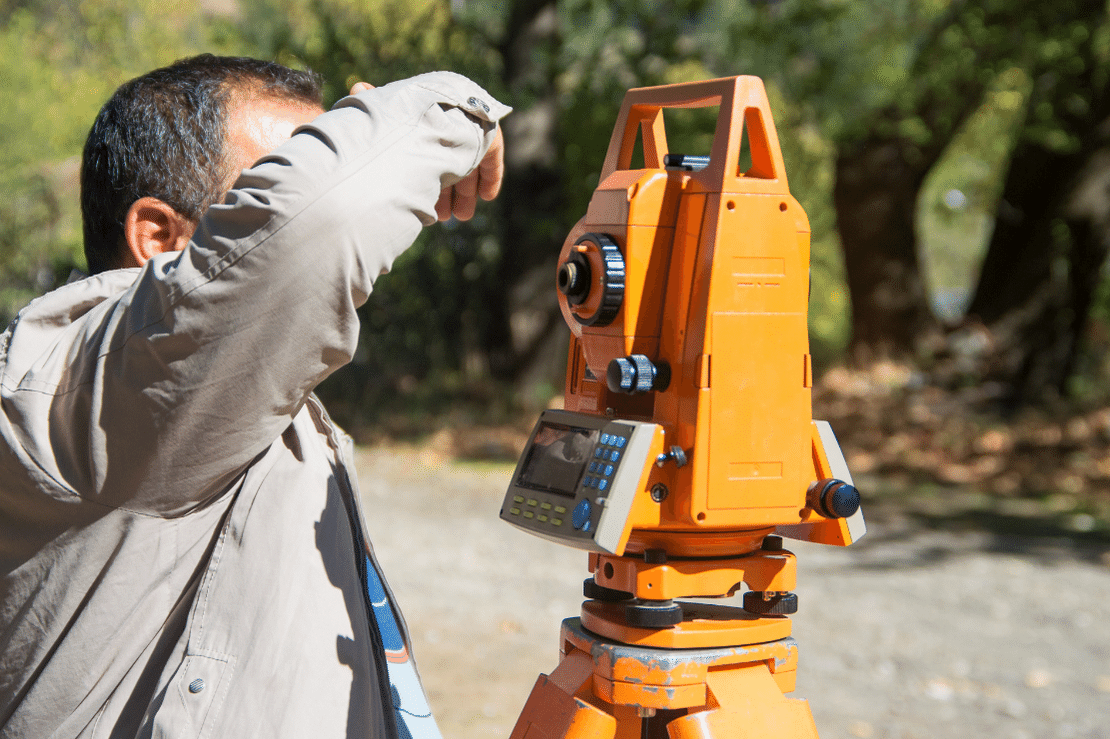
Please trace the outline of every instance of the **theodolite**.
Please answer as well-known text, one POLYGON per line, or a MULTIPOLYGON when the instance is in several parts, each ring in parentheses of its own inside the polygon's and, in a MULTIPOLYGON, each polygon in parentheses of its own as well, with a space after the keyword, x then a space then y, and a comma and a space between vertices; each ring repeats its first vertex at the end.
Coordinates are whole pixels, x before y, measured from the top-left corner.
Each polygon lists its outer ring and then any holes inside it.
POLYGON ((513 475, 500 516, 530 533, 590 552, 581 615, 563 622, 561 660, 552 674, 540 676, 512 734, 513 739, 576 737, 817 737, 807 702, 784 697, 794 689, 797 650, 788 616, 797 610, 795 556, 783 547, 783 537, 844 546, 860 538, 865 530, 857 492, 830 426, 811 417, 812 368, 807 329, 810 229, 805 213, 790 191, 764 86, 757 77, 741 77, 631 90, 624 99, 595 192, 585 215, 569 233, 559 257, 555 292, 571 334, 563 409, 543 412, 513 475), (719 113, 709 154, 669 152, 664 115, 669 109, 715 107, 719 113), (705 601, 728 598, 742 590, 742 606, 705 601), (633 168, 633 152, 642 152, 643 167, 633 168))

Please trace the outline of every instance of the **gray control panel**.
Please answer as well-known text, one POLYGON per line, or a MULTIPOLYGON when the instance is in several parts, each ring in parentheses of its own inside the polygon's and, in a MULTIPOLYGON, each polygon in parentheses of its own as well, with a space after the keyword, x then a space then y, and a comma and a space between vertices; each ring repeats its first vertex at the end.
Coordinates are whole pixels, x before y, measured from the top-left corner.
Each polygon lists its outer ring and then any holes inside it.
POLYGON ((654 462, 651 453, 652 441, 659 428, 656 424, 607 418, 557 410, 548 410, 542 414, 517 465, 500 513, 503 519, 533 534, 579 548, 616 553, 634 497, 638 491, 645 468, 654 462))

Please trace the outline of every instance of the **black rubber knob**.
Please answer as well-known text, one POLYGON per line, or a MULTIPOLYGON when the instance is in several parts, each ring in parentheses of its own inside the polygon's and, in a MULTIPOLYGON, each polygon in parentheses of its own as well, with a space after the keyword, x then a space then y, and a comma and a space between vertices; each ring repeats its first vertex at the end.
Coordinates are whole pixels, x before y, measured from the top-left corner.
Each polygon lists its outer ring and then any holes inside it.
POLYGON ((761 549, 764 551, 783 551, 783 541, 782 537, 775 535, 769 535, 763 538, 761 549))
POLYGON ((798 599, 796 594, 791 592, 776 593, 766 598, 765 593, 758 591, 749 591, 744 593, 743 600, 743 609, 750 613, 758 615, 789 615, 798 612, 798 599))
POLYGON ((638 600, 634 603, 629 604, 624 607, 625 617, 629 625, 640 628, 664 628, 673 626, 683 622, 683 612, 680 605, 670 600, 661 601, 643 600, 638 600))
POLYGON ((583 581, 583 595, 588 599, 592 599, 607 602, 614 602, 632 599, 632 594, 627 592, 602 586, 596 583, 593 576, 583 581))
POLYGON ((607 368, 606 383, 610 391, 631 394, 642 394, 653 390, 660 391, 665 390, 669 384, 670 376, 670 368, 666 362, 653 363, 646 355, 636 354, 611 360, 607 368))
POLYGON ((853 486, 839 479, 826 479, 818 482, 811 486, 807 501, 809 505, 822 515, 828 518, 843 518, 851 516, 859 509, 861 500, 858 490, 853 486))

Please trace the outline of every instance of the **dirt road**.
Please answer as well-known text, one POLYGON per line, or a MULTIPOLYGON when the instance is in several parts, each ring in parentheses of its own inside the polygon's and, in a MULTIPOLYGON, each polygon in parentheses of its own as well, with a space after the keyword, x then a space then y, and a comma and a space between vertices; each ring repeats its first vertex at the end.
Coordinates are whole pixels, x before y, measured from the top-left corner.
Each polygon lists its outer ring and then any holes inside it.
MULTIPOLYGON (((903 739, 932 737, 1110 739, 1110 565, 1096 553, 1077 551, 1064 541, 1001 540, 985 532, 948 533, 925 530, 887 513, 869 522, 869 537, 848 549, 789 544, 798 557, 800 611, 794 619, 794 634, 801 648, 797 697, 808 698, 822 739, 903 739)), ((510 470, 507 466, 476 467, 450 464, 427 454, 370 449, 360 451, 360 479, 375 547, 406 615, 426 689, 446 739, 507 737, 537 675, 556 667, 560 620, 578 613, 586 555, 524 534, 499 520, 498 511, 510 470)))

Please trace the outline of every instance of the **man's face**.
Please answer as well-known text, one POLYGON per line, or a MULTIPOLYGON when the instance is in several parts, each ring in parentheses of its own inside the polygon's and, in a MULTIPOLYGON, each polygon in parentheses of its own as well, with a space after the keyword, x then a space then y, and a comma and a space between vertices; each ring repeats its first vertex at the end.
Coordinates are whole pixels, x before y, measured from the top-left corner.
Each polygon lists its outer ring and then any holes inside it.
POLYGON ((225 185, 225 190, 230 188, 241 171, 249 167, 290 138, 295 128, 312 120, 324 111, 320 108, 302 103, 294 103, 266 98, 251 97, 233 105, 228 121, 225 143, 225 163, 230 179, 225 185))

